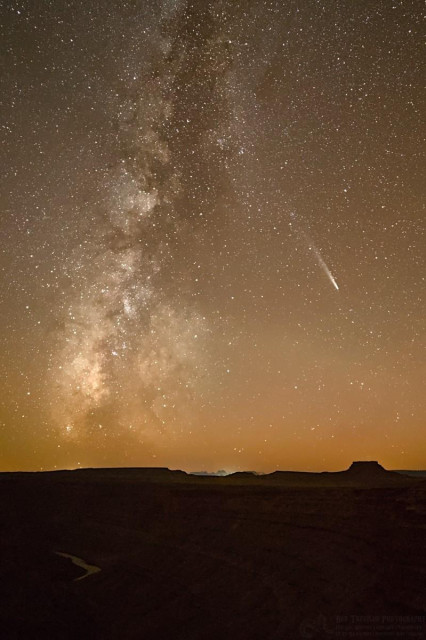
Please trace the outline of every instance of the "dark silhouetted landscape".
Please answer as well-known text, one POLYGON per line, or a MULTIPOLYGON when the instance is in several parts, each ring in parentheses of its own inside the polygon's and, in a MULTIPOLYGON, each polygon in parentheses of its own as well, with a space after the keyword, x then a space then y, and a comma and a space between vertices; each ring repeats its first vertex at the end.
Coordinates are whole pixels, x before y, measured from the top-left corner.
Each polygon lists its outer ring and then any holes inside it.
POLYGON ((426 478, 387 471, 375 462, 357 462, 346 471, 335 473, 276 472, 265 476, 239 472, 225 477, 197 476, 161 468, 120 468, 32 473, 4 473, 0 475, 2 514, 0 533, 2 565, 0 619, 1 638, 172 638, 190 640, 229 638, 236 640, 353 637, 396 638, 425 638, 426 623, 426 478))

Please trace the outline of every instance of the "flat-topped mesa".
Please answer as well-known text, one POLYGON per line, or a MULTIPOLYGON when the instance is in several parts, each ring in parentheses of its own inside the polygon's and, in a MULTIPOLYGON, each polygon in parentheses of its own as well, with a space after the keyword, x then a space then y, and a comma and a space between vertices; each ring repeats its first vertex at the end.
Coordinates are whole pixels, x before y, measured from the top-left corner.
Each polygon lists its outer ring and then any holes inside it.
POLYGON ((350 467, 345 471, 336 473, 334 477, 339 478, 344 482, 347 482, 351 485, 383 486, 406 485, 410 483, 413 479, 391 470, 387 470, 376 461, 354 461, 350 467))
POLYGON ((388 471, 376 461, 354 461, 349 468, 346 473, 353 475, 372 476, 383 475, 387 475, 393 473, 388 471))

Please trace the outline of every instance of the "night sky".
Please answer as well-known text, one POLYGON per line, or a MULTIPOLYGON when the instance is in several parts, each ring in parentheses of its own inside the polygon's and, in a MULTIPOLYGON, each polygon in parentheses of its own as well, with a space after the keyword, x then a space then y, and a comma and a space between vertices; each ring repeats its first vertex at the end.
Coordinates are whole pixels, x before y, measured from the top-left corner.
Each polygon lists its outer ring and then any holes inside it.
POLYGON ((358 459, 376 459, 389 468, 426 468, 424 204, 424 53, 422 45, 422 2, 413 0, 142 0, 5 1, 2 5, 2 171, 0 237, 0 378, 0 470, 69 468, 93 466, 166 466, 188 470, 338 470, 358 459))

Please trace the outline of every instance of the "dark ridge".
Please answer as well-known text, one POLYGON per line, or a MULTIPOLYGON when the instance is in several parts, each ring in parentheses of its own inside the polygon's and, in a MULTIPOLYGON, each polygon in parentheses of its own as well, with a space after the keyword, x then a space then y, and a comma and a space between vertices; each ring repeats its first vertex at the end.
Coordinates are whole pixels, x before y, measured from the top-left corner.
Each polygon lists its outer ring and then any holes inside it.
POLYGON ((189 477, 187 473, 181 470, 171 470, 166 467, 120 467, 100 468, 85 468, 70 470, 61 470, 37 472, 13 472, 1 473, 0 477, 9 478, 20 478, 32 476, 45 479, 52 478, 59 480, 75 482, 95 482, 109 480, 114 481, 155 482, 172 482, 181 481, 189 477))
POLYGON ((394 470, 394 472, 403 475, 420 478, 426 478, 426 470, 394 470))
POLYGON ((226 478, 232 479, 242 479, 258 477, 256 473, 252 471, 240 471, 229 474, 226 478))
POLYGON ((34 477, 39 481, 44 482, 53 477, 57 480, 74 483, 122 482, 143 483, 212 483, 221 485, 228 484, 242 484, 262 486, 268 486, 272 485, 302 487, 374 486, 378 487, 390 485, 406 485, 416 481, 421 482, 425 476, 418 472, 405 472, 389 471, 385 469, 376 461, 354 461, 347 470, 336 472, 314 472, 276 471, 269 474, 260 474, 253 471, 240 471, 226 475, 218 475, 214 473, 201 472, 197 473, 187 473, 181 470, 171 470, 166 467, 147 467, 87 468, 72 470, 64 470, 37 472, 12 472, 0 473, 0 480, 34 477))
POLYGON ((401 484, 406 484, 412 480, 412 478, 404 477, 400 474, 396 472, 387 470, 376 461, 354 461, 348 469, 338 472, 324 472, 318 473, 286 471, 277 471, 262 477, 261 480, 267 484, 274 483, 282 485, 305 486, 349 486, 360 485, 379 486, 401 484))

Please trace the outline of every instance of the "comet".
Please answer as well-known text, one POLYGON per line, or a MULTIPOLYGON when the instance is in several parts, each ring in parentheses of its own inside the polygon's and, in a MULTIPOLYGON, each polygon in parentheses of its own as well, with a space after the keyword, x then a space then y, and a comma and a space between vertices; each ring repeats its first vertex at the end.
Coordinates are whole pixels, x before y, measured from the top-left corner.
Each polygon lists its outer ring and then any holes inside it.
POLYGON ((310 251, 312 250, 316 258, 318 264, 322 269, 326 275, 330 282, 337 291, 339 291, 339 287, 335 279, 323 258, 320 253, 320 252, 307 234, 300 226, 297 222, 297 214, 294 212, 290 212, 290 216, 291 220, 290 225, 295 232, 300 236, 302 236, 307 243, 310 251), (296 222, 296 226, 294 226, 294 222, 296 222))
POLYGON ((311 243, 310 247, 313 251, 316 257, 317 261, 319 265, 327 276, 329 280, 336 290, 339 290, 339 287, 335 279, 327 265, 323 259, 318 249, 311 243))

